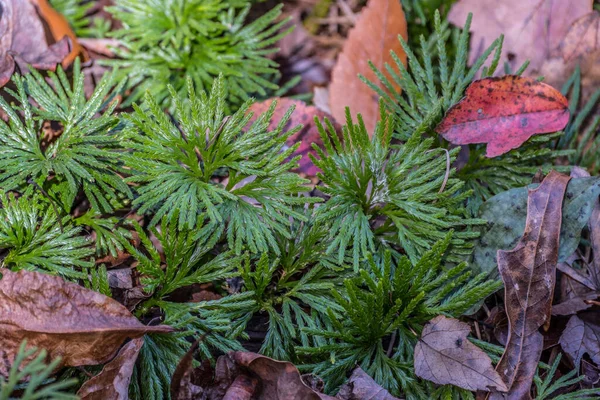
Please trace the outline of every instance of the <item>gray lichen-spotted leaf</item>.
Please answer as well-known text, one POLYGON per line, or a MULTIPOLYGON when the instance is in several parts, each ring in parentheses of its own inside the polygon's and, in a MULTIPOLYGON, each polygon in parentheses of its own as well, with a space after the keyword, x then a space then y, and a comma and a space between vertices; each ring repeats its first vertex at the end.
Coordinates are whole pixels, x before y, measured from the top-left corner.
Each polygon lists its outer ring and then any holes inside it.
MULTIPOLYGON (((496 257, 498 250, 505 250, 512 249, 519 240, 524 231, 527 212, 528 189, 534 189, 539 185, 535 184, 527 187, 512 189, 494 196, 483 204, 481 211, 481 218, 489 221, 483 231, 478 244, 474 250, 472 262, 473 267, 482 271, 489 271, 491 276, 498 277, 496 257)), ((585 178, 573 178, 568 184, 562 211, 562 221, 559 250, 559 262, 565 261, 576 249, 579 243, 582 231, 589 219, 596 199, 600 194, 600 177, 587 177, 585 178)))

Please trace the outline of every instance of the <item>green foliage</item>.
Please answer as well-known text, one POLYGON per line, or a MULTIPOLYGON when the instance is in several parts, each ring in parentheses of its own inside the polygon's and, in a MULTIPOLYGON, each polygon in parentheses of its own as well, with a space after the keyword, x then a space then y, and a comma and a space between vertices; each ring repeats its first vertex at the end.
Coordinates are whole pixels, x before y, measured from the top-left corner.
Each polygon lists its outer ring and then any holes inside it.
POLYGON ((473 277, 465 262, 448 269, 442 269, 442 261, 451 241, 451 233, 438 242, 414 264, 405 256, 394 265, 389 251, 381 262, 376 262, 371 257, 359 276, 345 280, 345 292, 334 289, 332 293, 343 312, 337 314, 328 309, 328 315, 333 324, 329 330, 304 328, 305 333, 331 339, 333 344, 316 347, 300 347, 297 351, 320 361, 304 367, 323 378, 329 391, 343 382, 348 372, 358 365, 381 385, 395 395, 403 394, 409 398, 428 398, 413 373, 413 349, 424 324, 438 314, 458 316, 502 286, 500 282, 487 279, 486 273, 473 277))
POLYGON ((77 60, 73 69, 73 86, 60 66, 57 73, 49 72, 51 84, 36 70, 23 77, 15 74, 13 80, 17 90, 4 89, 5 93, 15 98, 20 105, 10 105, 0 97, 0 107, 8 116, 9 122, 0 121, 0 183, 4 190, 26 191, 38 187, 55 196, 67 212, 71 209, 77 194, 82 190, 93 208, 105 212, 111 212, 119 202, 133 194, 117 173, 120 145, 110 131, 119 121, 112 113, 117 102, 111 102, 117 91, 111 91, 113 76, 107 76, 99 83, 91 97, 86 100, 83 84, 84 77, 80 70, 80 64, 77 60), (63 133, 53 141, 46 143, 42 128, 44 121, 56 122, 63 133))
POLYGON ((537 373, 534 377, 534 381, 537 394, 536 400, 545 400, 551 398, 555 400, 597 399, 600 394, 600 389, 588 389, 572 390, 566 393, 563 393, 556 396, 552 396, 555 392, 561 389, 569 389, 584 379, 584 374, 576 378, 577 370, 575 369, 557 378, 555 376, 557 370, 563 355, 559 354, 556 358, 552 366, 542 363, 540 363, 537 373), (547 371, 544 379, 541 378, 540 374, 542 369, 547 371))
POLYGON ((30 270, 41 270, 73 279, 77 278, 87 280, 87 269, 95 265, 87 259, 93 252, 89 241, 80 235, 81 229, 70 224, 67 217, 62 219, 62 226, 54 210, 45 203, 38 197, 21 197, 17 198, 13 195, 8 195, 3 198, 0 214, 0 248, 2 252, 2 266, 15 270, 25 269, 30 270))
POLYGON ((469 158, 466 164, 458 171, 457 176, 466 183, 464 187, 473 191, 467 202, 467 208, 472 215, 477 215, 482 204, 494 196, 511 189, 525 186, 531 183, 533 176, 540 171, 546 174, 552 169, 567 173, 571 167, 563 166, 555 166, 547 161, 572 154, 570 150, 558 151, 550 149, 549 145, 563 134, 561 133, 534 136, 519 148, 513 150, 502 156, 491 158, 485 157, 485 146, 469 146, 469 158))
POLYGON ((55 382, 50 378, 56 367, 60 362, 60 359, 53 360, 50 364, 46 364, 47 352, 43 349, 38 352, 37 348, 27 348, 27 344, 24 340, 20 347, 10 370, 9 376, 5 379, 0 375, 0 400, 9 400, 14 399, 18 395, 20 400, 36 400, 40 399, 61 400, 78 400, 77 396, 65 392, 65 390, 75 384, 76 380, 63 380, 55 382), (20 383, 26 380, 26 383, 20 383))
POLYGON ((314 145, 319 158, 313 157, 313 162, 324 172, 318 175, 325 185, 320 189, 331 197, 315 211, 315 219, 317 223, 329 225, 329 245, 327 253, 337 253, 339 262, 343 261, 347 251, 351 251, 355 269, 368 253, 380 253, 387 249, 405 253, 414 262, 438 240, 442 239, 449 229, 456 229, 449 260, 460 261, 462 256, 471 252, 469 240, 478 235, 463 228, 481 222, 475 219, 465 218, 463 204, 469 192, 458 193, 464 183, 453 177, 454 170, 449 169, 450 162, 455 159, 458 149, 450 150, 432 148, 433 139, 425 139, 416 131, 406 143, 399 145, 392 144, 394 119, 382 111, 381 119, 371 139, 359 115, 358 124, 353 123, 347 110, 347 122, 343 129, 343 141, 340 141, 332 125, 328 122, 328 133, 321 124, 317 124, 325 147, 325 151, 314 145))
POLYGON ((170 107, 172 99, 162 82, 168 82, 180 95, 185 93, 186 79, 191 77, 198 91, 210 88, 219 74, 223 74, 227 87, 225 97, 227 105, 239 106, 251 96, 266 96, 269 91, 277 90, 278 86, 273 81, 279 74, 277 70, 278 64, 266 56, 277 51, 271 46, 290 31, 279 32, 286 21, 274 22, 281 15, 281 5, 275 8, 249 23, 244 24, 251 5, 247 0, 202 0, 155 0, 151 1, 129 0, 116 0, 115 6, 108 8, 116 19, 122 22, 123 28, 113 33, 118 38, 126 49, 116 51, 121 60, 110 60, 108 64, 120 67, 119 79, 129 79, 128 87, 133 89, 125 105, 139 100, 145 91, 150 91, 160 105, 170 107))
POLYGON ((242 349, 235 338, 228 314, 246 306, 249 301, 247 296, 229 296, 220 301, 214 301, 195 303, 182 303, 171 301, 169 296, 179 289, 196 284, 220 281, 235 274, 240 261, 229 253, 223 252, 215 256, 209 253, 212 249, 194 239, 194 233, 188 230, 177 231, 177 223, 163 218, 159 228, 150 229, 165 254, 163 260, 159 251, 139 224, 133 223, 143 247, 136 248, 128 242, 123 242, 124 247, 138 262, 137 270, 141 275, 141 281, 144 291, 151 296, 137 307, 136 315, 141 319, 148 318, 159 313, 164 317, 164 323, 178 329, 175 333, 168 335, 152 335, 148 337, 141 352, 133 391, 136 399, 162 400, 167 397, 170 379, 177 364, 189 346, 188 337, 206 335, 199 348, 204 357, 211 358, 214 351, 224 352, 242 349))
MULTIPOLYGON (((390 66, 386 65, 388 76, 371 64, 385 90, 373 82, 362 79, 384 99, 386 107, 395 114, 397 123, 395 136, 402 140, 408 140, 412 131, 437 135, 433 130, 446 111, 461 99, 467 86, 471 83, 480 70, 483 77, 490 76, 496 71, 500 59, 503 37, 498 38, 482 54, 471 67, 467 68, 471 16, 470 14, 461 33, 452 36, 446 22, 441 23, 440 14, 436 11, 434 17, 434 28, 432 34, 427 38, 420 36, 420 46, 409 46, 400 38, 401 43, 408 57, 408 70, 394 53, 395 64, 401 75, 396 74, 390 66), (454 60, 450 63, 447 50, 455 51, 454 60), (482 67, 493 53, 490 66, 482 67), (402 93, 396 89, 391 81, 402 88, 402 93)), ((525 145, 502 156, 491 159, 485 157, 485 145, 468 145, 468 162, 459 169, 457 176, 466 183, 463 189, 471 191, 467 204, 467 209, 470 215, 477 215, 480 205, 486 200, 503 191, 528 184, 535 173, 540 169, 547 172, 552 168, 564 171, 566 167, 555 167, 548 161, 573 154, 572 150, 552 150, 547 144, 552 143, 561 134, 534 136, 525 145)), ((423 5, 413 4, 408 1, 417 15, 423 5)), ((515 74, 520 74, 526 69, 526 64, 515 74)))
POLYGON ((172 94, 179 126, 173 123, 152 96, 146 95, 146 109, 136 106, 134 113, 126 117, 132 126, 124 133, 127 139, 123 145, 134 150, 124 159, 133 174, 127 181, 136 184, 139 195, 133 203, 141 213, 153 213, 151 224, 155 224, 164 216, 171 218, 178 212, 178 228, 197 228, 197 237, 214 243, 225 234, 229 245, 239 255, 245 246, 253 253, 277 250, 276 233, 289 237, 286 225, 289 217, 305 220, 304 216, 291 208, 296 204, 303 204, 311 200, 298 195, 308 189, 303 186, 307 181, 288 171, 297 166, 298 157, 287 160, 299 144, 286 148, 286 139, 298 129, 282 133, 291 113, 291 108, 274 130, 269 130, 269 122, 272 118, 275 104, 243 132, 251 116, 246 114, 250 103, 246 104, 232 116, 225 116, 225 87, 223 79, 216 79, 209 95, 203 92, 197 98, 192 83, 188 81, 190 107, 184 107, 182 99, 172 94))
POLYGON ((446 52, 448 36, 447 25, 441 23, 439 12, 436 11, 434 25, 435 48, 424 37, 420 37, 422 59, 421 63, 415 54, 403 39, 399 38, 408 58, 408 70, 398 56, 392 52, 396 67, 400 74, 396 73, 392 66, 386 64, 385 68, 388 75, 370 63, 371 67, 376 74, 383 87, 360 76, 373 90, 383 98, 386 107, 397 116, 396 137, 406 141, 413 132, 431 132, 444 113, 461 98, 465 89, 472 81, 490 55, 496 51, 491 65, 484 71, 484 75, 490 75, 494 72, 499 60, 503 37, 494 41, 470 68, 467 68, 467 59, 469 44, 468 35, 471 19, 470 15, 458 40, 455 59, 451 67, 446 52), (437 66, 433 66, 434 51, 437 52, 437 66), (395 88, 402 87, 402 92, 395 88))
POLYGON ((127 219, 121 220, 115 216, 104 217, 95 210, 90 210, 73 220, 76 225, 85 227, 91 229, 95 234, 96 255, 101 256, 109 254, 114 257, 117 257, 119 251, 123 250, 123 242, 132 239, 132 233, 125 227, 130 225, 127 219))
POLYGON ((237 320, 237 329, 241 332, 253 315, 262 313, 268 317, 267 333, 260 350, 262 354, 278 359, 297 361, 294 346, 300 344, 304 346, 320 346, 327 343, 324 339, 311 336, 301 330, 305 327, 314 328, 321 327, 328 323, 327 309, 333 309, 336 313, 342 311, 331 296, 331 289, 340 285, 345 269, 337 264, 334 258, 326 254, 326 241, 327 233, 324 226, 311 222, 302 222, 295 220, 290 225, 291 239, 278 234, 279 258, 271 259, 265 253, 258 261, 247 256, 240 272, 246 289, 245 294, 250 296, 254 301, 231 317, 237 320))
POLYGON ((600 98, 600 88, 592 93, 586 103, 580 109, 581 95, 581 75, 579 67, 577 67, 570 79, 566 82, 562 89, 562 93, 566 95, 570 93, 570 99, 569 106, 571 117, 569 123, 565 129, 565 134, 555 142, 555 149, 571 150, 569 157, 569 163, 572 165, 577 165, 587 169, 593 175, 600 173, 600 163, 598 158, 598 154, 600 150, 600 135, 598 135, 598 130, 600 126, 600 117, 597 113, 598 106, 600 98))
POLYGON ((110 21, 98 16, 92 18, 89 16, 94 8, 94 1, 80 0, 50 0, 52 7, 62 14, 66 18, 77 37, 85 38, 90 37, 100 38, 105 37, 109 30, 111 25, 110 21))

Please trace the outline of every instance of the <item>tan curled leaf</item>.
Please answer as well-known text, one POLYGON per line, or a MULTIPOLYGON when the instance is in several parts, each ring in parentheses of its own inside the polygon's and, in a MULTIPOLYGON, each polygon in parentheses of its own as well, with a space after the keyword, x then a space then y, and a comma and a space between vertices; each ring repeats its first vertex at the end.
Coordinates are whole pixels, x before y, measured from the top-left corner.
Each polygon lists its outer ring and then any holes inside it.
POLYGON ((494 40, 503 34, 504 39, 500 64, 509 63, 512 71, 516 71, 526 60, 530 60, 530 66, 527 71, 535 76, 544 62, 560 44, 572 23, 579 18, 592 11, 593 0, 562 1, 552 0, 459 0, 452 8, 448 16, 449 21, 459 27, 463 27, 469 13, 473 13, 473 19, 471 25, 471 37, 469 57, 469 65, 473 63, 494 40))
POLYGON ((83 384, 77 393, 81 400, 128 400, 128 391, 132 373, 136 361, 140 350, 144 343, 143 337, 132 340, 122 347, 115 358, 104 366, 101 372, 83 384))
POLYGON ((484 351, 468 341, 467 337, 471 331, 469 325, 460 321, 440 315, 425 325, 421 337, 414 350, 414 366, 416 375, 420 377, 441 385, 450 384, 472 391, 483 390, 487 391, 491 389, 506 392, 508 389, 499 374, 495 371, 490 358, 484 351))
MULTIPOLYGON (((406 65, 406 55, 398 39, 401 35, 407 41, 407 24, 400 0, 370 0, 362 11, 355 26, 350 32, 332 72, 332 78, 329 90, 330 99, 329 103, 332 114, 337 121, 345 121, 345 107, 348 106, 353 114, 361 113, 368 131, 373 133, 379 114, 378 95, 359 78, 359 73, 371 82, 379 81, 367 62, 370 61, 389 77, 388 73, 385 68, 386 63, 393 67, 397 72, 396 65, 390 51, 394 51, 402 62, 406 65)), ((396 84, 394 89, 401 90, 396 84)))
POLYGON ((61 278, 37 272, 25 271, 14 272, 3 268, 0 272, 0 358, 0 375, 6 376, 21 343, 25 338, 30 346, 46 349, 50 358, 62 357, 59 367, 103 364, 111 359, 127 338, 138 338, 149 332, 164 333, 174 331, 170 326, 145 326, 122 305, 113 299, 73 283, 67 282, 61 278))
MULTIPOLYGON (((563 200, 570 177, 552 170, 537 188, 528 191, 527 216, 525 230, 520 240, 514 249, 510 251, 499 250, 497 254, 498 266, 505 288, 505 307, 509 322, 509 336, 503 356, 496 368, 509 388, 509 398, 529 399, 531 386, 543 346, 543 337, 538 329, 550 322, 551 304, 555 285, 563 200)), ((503 398, 497 394, 491 398, 503 398)))

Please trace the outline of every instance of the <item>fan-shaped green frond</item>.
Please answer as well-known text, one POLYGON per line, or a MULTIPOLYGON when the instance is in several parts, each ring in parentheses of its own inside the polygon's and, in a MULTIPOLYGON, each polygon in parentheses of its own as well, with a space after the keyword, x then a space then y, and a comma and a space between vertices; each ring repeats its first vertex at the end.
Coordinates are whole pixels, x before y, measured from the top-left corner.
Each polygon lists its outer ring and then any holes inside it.
POLYGON ((127 118, 133 126, 128 131, 125 145, 134 151, 124 159, 132 172, 129 182, 136 184, 139 195, 133 203, 141 213, 153 213, 152 224, 156 224, 164 215, 170 219, 178 212, 178 228, 198 228, 198 237, 210 237, 213 242, 225 234, 230 247, 240 254, 245 246, 253 253, 277 249, 275 233, 290 235, 286 228, 289 216, 304 220, 303 215, 293 210, 291 206, 313 201, 299 195, 307 189, 303 186, 307 181, 289 171, 297 165, 298 157, 288 160, 298 146, 286 147, 286 139, 296 131, 281 132, 293 110, 290 109, 274 131, 269 129, 269 122, 273 115, 275 104, 249 127, 248 103, 232 116, 225 116, 225 87, 223 79, 216 79, 210 94, 202 93, 197 97, 190 80, 189 85, 189 107, 183 106, 183 99, 173 96, 176 111, 177 125, 168 117, 150 94, 146 96, 145 108, 135 106, 135 112, 127 118))

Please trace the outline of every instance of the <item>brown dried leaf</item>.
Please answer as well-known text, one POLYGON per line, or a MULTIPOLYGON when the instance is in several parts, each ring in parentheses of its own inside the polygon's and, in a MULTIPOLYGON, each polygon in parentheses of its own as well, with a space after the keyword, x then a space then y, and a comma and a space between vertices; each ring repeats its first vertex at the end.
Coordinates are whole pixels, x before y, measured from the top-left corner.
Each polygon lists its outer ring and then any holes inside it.
POLYGON ((193 366, 193 356, 199 345, 201 339, 197 339, 179 362, 172 376, 170 387, 171 398, 174 400, 188 400, 192 399, 197 395, 202 393, 203 389, 197 386, 192 383, 193 366))
POLYGON ((288 362, 274 360, 268 357, 254 353, 246 352, 233 352, 228 355, 242 370, 247 370, 254 376, 258 377, 260 384, 260 390, 254 397, 255 400, 328 400, 333 398, 323 394, 315 392, 304 383, 298 370, 294 365, 288 362))
POLYGON ((553 57, 545 61, 540 70, 545 77, 545 81, 556 86, 562 85, 572 74, 576 66, 580 67, 582 89, 584 101, 596 90, 600 81, 600 13, 593 11, 576 20, 569 29, 560 45, 554 52, 553 57))
POLYGON ((122 347, 118 354, 113 360, 106 364, 100 373, 83 384, 77 393, 81 400, 128 400, 128 393, 129 385, 134 366, 140 350, 144 343, 144 338, 138 338, 132 340, 122 347))
MULTIPOLYGON (((508 397, 521 398, 530 398, 530 389, 543 346, 543 337, 538 328, 549 324, 555 282, 563 199, 570 177, 552 170, 537 188, 529 191, 526 226, 522 237, 514 249, 510 251, 499 250, 497 254, 498 266, 505 286, 505 306, 509 321, 509 335, 505 351, 496 369, 510 389, 508 397)), ((503 398, 498 393, 490 398, 503 398)))
POLYGON ((580 315, 572 315, 560 338, 560 344, 562 348, 569 356, 574 363, 576 368, 578 368, 583 356, 587 353, 595 364, 600 365, 600 327, 594 321, 590 319, 590 313, 583 313, 580 315))
POLYGON ((15 61, 24 72, 29 64, 38 69, 54 69, 70 52, 70 40, 66 37, 48 47, 42 24, 34 6, 29 0, 0 0, 0 87, 5 85, 10 79, 15 68, 15 61))
POLYGON ((343 400, 400 400, 388 393, 388 391, 384 389, 378 384, 366 373, 358 366, 353 372, 349 379, 340 389, 336 396, 336 399, 343 400))
POLYGON ((270 124, 270 129, 275 129, 282 118, 290 107, 294 105, 295 109, 283 130, 289 130, 300 124, 304 125, 302 129, 288 138, 287 145, 291 146, 300 141, 300 145, 292 157, 301 155, 298 168, 294 170, 306 178, 313 179, 320 170, 313 164, 309 157, 309 154, 317 155, 312 148, 312 144, 315 143, 322 147, 322 144, 318 130, 314 121, 315 116, 322 122, 324 118, 328 118, 339 131, 338 126, 330 115, 320 110, 313 106, 308 106, 303 101, 286 98, 274 98, 259 103, 255 103, 250 107, 249 111, 254 113, 249 124, 255 121, 260 115, 268 110, 274 100, 277 101, 275 112, 270 124))
POLYGON ((3 268, 0 272, 0 355, 0 375, 7 375, 10 366, 13 362, 21 342, 26 339, 29 345, 46 349, 50 358, 61 357, 61 363, 58 367, 102 364, 111 359, 124 341, 128 338, 138 338, 149 332, 164 333, 174 331, 170 326, 146 326, 139 322, 123 305, 108 297, 73 283, 67 282, 59 277, 36 272, 26 271, 13 272, 3 268))
POLYGON ((415 374, 420 377, 431 381, 437 384, 451 384, 471 391, 482 390, 488 391, 492 389, 505 392, 509 390, 500 376, 494 369, 488 355, 482 350, 467 340, 470 330, 470 325, 441 315, 431 320, 424 328, 421 337, 414 350, 414 362, 415 374))
POLYGON ((536 76, 545 60, 549 58, 559 45, 574 21, 592 11, 593 0, 564 1, 546 0, 460 0, 452 8, 448 16, 450 22, 460 27, 464 26, 468 13, 473 12, 472 29, 469 57, 469 63, 472 64, 495 39, 504 33, 504 39, 500 66, 507 62, 515 72, 527 59, 531 62, 527 72, 532 76, 536 76))
MULTIPOLYGON (((329 104, 334 118, 339 121, 345 121, 345 109, 347 105, 353 113, 361 113, 367 129, 372 134, 379 116, 378 95, 361 80, 358 75, 361 74, 370 81, 377 82, 378 79, 368 64, 369 60, 389 77, 388 73, 385 69, 385 63, 395 67, 395 63, 389 52, 393 50, 406 66, 407 57, 398 39, 399 34, 406 40, 408 36, 405 16, 400 1, 396 0, 370 0, 367 5, 362 11, 355 26, 350 32, 332 72, 332 80, 329 88, 330 98, 329 104)), ((394 89, 401 90, 396 84, 394 89)))

